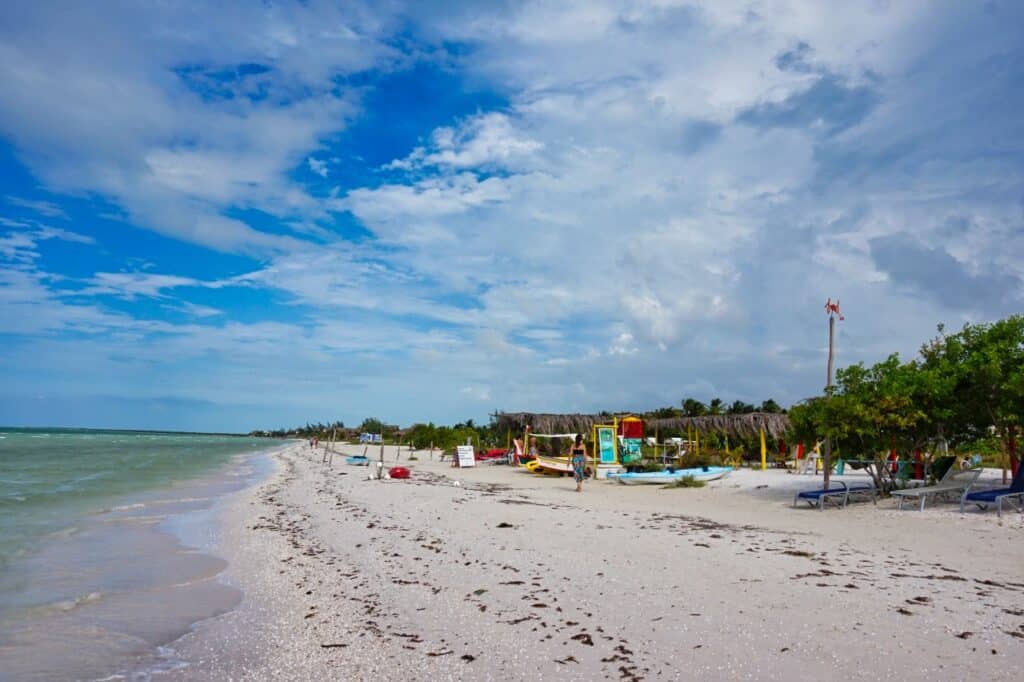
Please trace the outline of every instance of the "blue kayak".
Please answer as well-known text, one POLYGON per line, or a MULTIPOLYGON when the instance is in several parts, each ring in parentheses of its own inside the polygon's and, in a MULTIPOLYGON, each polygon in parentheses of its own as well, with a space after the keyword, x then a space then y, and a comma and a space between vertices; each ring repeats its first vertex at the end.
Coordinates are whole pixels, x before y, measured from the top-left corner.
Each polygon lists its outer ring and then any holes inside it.
POLYGON ((369 461, 367 457, 363 456, 351 456, 346 458, 346 463, 350 465, 363 466, 368 465, 369 461))
POLYGON ((623 473, 609 473, 607 478, 615 480, 624 485, 647 484, 665 484, 674 482, 686 477, 691 477, 697 480, 708 481, 719 479, 731 472, 733 467, 695 467, 697 468, 680 469, 651 472, 623 473))

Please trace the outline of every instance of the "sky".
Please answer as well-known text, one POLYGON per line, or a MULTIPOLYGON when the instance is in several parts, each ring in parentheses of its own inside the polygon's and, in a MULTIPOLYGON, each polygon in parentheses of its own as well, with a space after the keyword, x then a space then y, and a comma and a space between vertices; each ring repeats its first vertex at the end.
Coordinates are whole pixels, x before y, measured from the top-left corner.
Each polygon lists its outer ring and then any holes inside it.
POLYGON ((826 298, 839 299, 846 319, 837 325, 837 366, 913 354, 937 329, 993 320, 1024 310, 1024 3, 955 1, 681 0, 509 2, 230 2, 94 3, 9 0, 0 11, 0 424, 243 431, 338 419, 355 426, 367 416, 391 423, 485 421, 493 411, 636 411, 677 404, 685 397, 793 404, 823 390, 827 352, 826 298))

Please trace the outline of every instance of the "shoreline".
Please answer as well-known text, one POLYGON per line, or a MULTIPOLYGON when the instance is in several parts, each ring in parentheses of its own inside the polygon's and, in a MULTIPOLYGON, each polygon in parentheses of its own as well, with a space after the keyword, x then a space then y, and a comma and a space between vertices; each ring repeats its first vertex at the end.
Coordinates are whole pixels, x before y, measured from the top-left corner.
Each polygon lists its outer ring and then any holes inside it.
POLYGON ((182 666, 170 645, 201 621, 231 610, 241 598, 240 591, 219 579, 228 563, 212 551, 212 528, 221 496, 251 486, 267 476, 261 473, 261 458, 269 459, 279 446, 239 454, 208 472, 161 486, 110 498, 106 503, 68 518, 65 527, 46 536, 31 551, 16 558, 2 576, 6 608, 0 636, 0 656, 6 660, 0 679, 124 679, 157 674, 182 666))
MULTIPOLYGON (((1024 552, 1022 515, 959 514, 947 503, 920 512, 896 511, 890 500, 822 512, 790 508, 793 487, 809 487, 821 479, 743 469, 702 489, 666 490, 589 481, 578 496, 570 479, 538 477, 502 465, 453 470, 420 452, 417 462, 397 462, 414 470, 411 481, 367 481, 365 467, 320 464, 321 454, 301 445, 275 453, 276 469, 264 482, 224 500, 218 553, 229 561, 222 578, 243 591, 242 601, 229 613, 201 622, 173 645, 188 666, 160 676, 164 679, 533 679, 547 676, 559 679, 800 678, 812 670, 856 671, 872 677, 1013 679, 1014 662, 1024 650, 1024 585, 1018 572, 1024 552)), ((362 451, 354 446, 338 446, 342 456, 362 451)), ((385 464, 395 464, 395 448, 388 447, 385 464)))

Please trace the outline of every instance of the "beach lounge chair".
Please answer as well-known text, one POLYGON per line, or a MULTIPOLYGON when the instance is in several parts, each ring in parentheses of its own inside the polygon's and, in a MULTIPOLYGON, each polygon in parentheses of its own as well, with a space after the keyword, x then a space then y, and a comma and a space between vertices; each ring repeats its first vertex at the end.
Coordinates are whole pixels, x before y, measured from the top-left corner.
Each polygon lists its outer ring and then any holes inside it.
POLYGON ((986 509, 991 504, 995 504, 997 508, 997 515, 1001 516, 1003 501, 1009 502, 1015 499, 1019 509, 1024 513, 1024 465, 1018 467, 1017 473, 1012 480, 1010 487, 996 489, 973 491, 968 486, 961 499, 961 513, 963 513, 967 503, 975 504, 982 509, 986 509))
POLYGON ((797 507, 801 500, 805 501, 812 507, 817 506, 821 511, 829 500, 836 500, 842 507, 846 507, 851 497, 858 496, 869 496, 876 505, 877 492, 873 482, 850 484, 840 481, 831 482, 829 489, 817 489, 798 492, 794 497, 793 507, 797 507))
POLYGON ((898 508, 902 509, 905 499, 914 497, 920 500, 920 510, 924 510, 926 500, 929 495, 940 495, 952 493, 961 494, 973 485, 982 472, 980 468, 965 470, 961 470, 954 466, 950 466, 941 480, 934 485, 893 491, 892 496, 898 499, 898 508))

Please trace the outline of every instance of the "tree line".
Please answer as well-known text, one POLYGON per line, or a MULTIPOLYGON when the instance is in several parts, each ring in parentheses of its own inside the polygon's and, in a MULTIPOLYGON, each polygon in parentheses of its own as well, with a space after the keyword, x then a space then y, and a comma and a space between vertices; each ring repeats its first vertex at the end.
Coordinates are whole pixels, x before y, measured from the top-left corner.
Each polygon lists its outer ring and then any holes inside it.
MULTIPOLYGON (((904 362, 897 353, 871 366, 860 363, 838 370, 833 390, 792 407, 789 412, 795 438, 811 441, 826 437, 844 458, 863 458, 880 462, 892 449, 905 456, 920 450, 933 454, 945 451, 977 452, 1008 466, 1017 467, 1017 435, 1024 411, 1024 316, 1018 315, 988 324, 967 324, 958 332, 949 334, 941 324, 936 336, 921 346, 918 357, 904 362)), ((884 479, 888 468, 880 466, 874 468, 884 479)), ((892 481, 878 480, 878 484, 888 488, 892 481)))

